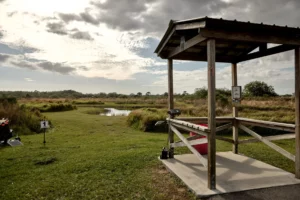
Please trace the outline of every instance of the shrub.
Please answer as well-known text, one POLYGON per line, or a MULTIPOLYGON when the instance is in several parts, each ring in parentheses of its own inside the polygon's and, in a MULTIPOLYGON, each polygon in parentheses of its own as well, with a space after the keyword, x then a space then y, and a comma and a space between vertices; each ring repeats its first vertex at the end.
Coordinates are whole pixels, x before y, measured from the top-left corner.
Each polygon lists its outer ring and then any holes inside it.
POLYGON ((278 96, 275 92, 274 87, 272 86, 267 85, 265 82, 255 81, 245 84, 244 91, 245 96, 260 96, 271 97, 278 96))
POLYGON ((4 103, 0 103, 0 117, 3 118, 8 118, 10 121, 10 127, 15 130, 14 131, 14 132, 19 134, 20 135, 26 135, 34 133, 39 133, 43 130, 40 129, 40 123, 41 119, 44 119, 44 117, 37 108, 28 108, 25 106, 20 106, 17 104, 4 103))
POLYGON ((167 116, 166 111, 161 109, 161 110, 153 108, 143 108, 145 109, 140 109, 132 111, 128 116, 127 119, 127 124, 132 127, 146 132, 155 130, 155 124, 157 121, 161 121, 166 119, 167 116))
POLYGON ((77 107, 76 106, 69 103, 54 103, 52 104, 45 104, 39 107, 36 107, 42 112, 55 112, 68 111, 77 109, 77 107))

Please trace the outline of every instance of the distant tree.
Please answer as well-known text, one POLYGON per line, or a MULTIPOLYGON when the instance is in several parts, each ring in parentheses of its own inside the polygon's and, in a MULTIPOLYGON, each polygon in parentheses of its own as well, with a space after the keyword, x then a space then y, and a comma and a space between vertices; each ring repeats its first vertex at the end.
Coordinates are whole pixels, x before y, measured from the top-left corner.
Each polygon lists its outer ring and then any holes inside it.
POLYGON ((96 96, 99 96, 100 98, 104 98, 108 95, 106 93, 102 92, 101 92, 96 96))
POLYGON ((188 95, 187 91, 183 91, 182 95, 184 96, 188 95))
POLYGON ((278 96, 278 95, 274 90, 273 86, 270 86, 265 83, 266 82, 257 81, 253 81, 245 85, 244 90, 244 95, 247 96, 278 96))
POLYGON ((117 98, 118 96, 119 95, 115 92, 111 92, 113 93, 109 93, 108 92, 107 97, 112 98, 117 98))
POLYGON ((201 87, 203 88, 196 88, 194 94, 196 97, 202 98, 206 98, 208 93, 207 88, 205 87, 201 87))
POLYGON ((145 92, 147 93, 144 95, 149 96, 152 94, 150 92, 145 92))
POLYGON ((139 91, 137 94, 138 97, 141 97, 142 95, 141 91, 140 93, 139 91))
POLYGON ((166 92, 162 95, 166 97, 168 96, 168 92, 166 92))
POLYGON ((217 97, 220 96, 230 97, 231 95, 231 90, 224 88, 220 88, 222 89, 216 89, 216 95, 217 97))

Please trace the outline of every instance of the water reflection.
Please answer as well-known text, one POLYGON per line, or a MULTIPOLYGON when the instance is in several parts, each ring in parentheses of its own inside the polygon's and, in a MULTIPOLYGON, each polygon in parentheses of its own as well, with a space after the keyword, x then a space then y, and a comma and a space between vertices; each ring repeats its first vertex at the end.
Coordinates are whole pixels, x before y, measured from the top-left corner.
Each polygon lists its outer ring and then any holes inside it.
POLYGON ((106 113, 105 111, 105 113, 101 113, 100 115, 107 116, 128 116, 131 111, 129 110, 120 110, 113 108, 105 108, 106 113))

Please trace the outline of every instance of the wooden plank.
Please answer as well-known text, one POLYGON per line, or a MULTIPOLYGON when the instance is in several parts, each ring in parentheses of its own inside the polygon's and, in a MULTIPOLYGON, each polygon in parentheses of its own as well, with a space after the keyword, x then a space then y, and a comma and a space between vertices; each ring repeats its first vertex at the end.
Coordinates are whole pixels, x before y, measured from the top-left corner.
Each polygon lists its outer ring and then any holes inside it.
MULTIPOLYGON (((266 139, 270 141, 273 141, 287 139, 293 139, 295 138, 295 134, 282 134, 284 135, 269 136, 263 137, 266 139)), ((251 139, 239 140, 239 144, 245 144, 250 143, 261 142, 258 139, 252 138, 251 139)))
POLYGON ((194 22, 190 23, 178 24, 175 26, 175 29, 181 31, 179 30, 184 30, 197 29, 205 27, 205 21, 201 22, 194 22))
MULTIPOLYGON (((206 117, 177 117, 176 119, 184 121, 200 123, 206 123, 208 122, 208 118, 206 117)), ((219 123, 224 123, 229 122, 227 123, 232 123, 234 119, 233 117, 216 117, 216 122, 219 123)))
POLYGON ((209 129, 205 126, 203 126, 192 123, 181 120, 175 119, 168 119, 166 120, 170 121, 175 124, 183 125, 187 127, 194 128, 192 129, 198 130, 204 132, 209 132, 209 129))
MULTIPOLYGON (((174 104, 173 89, 173 61, 172 59, 168 59, 168 106, 169 110, 174 108, 174 104)), ((169 125, 168 134, 169 142, 169 157, 172 158, 174 157, 174 148, 170 146, 171 143, 174 143, 174 134, 171 130, 169 125)), ((169 117, 172 118, 171 114, 169 117)))
POLYGON ((216 128, 216 132, 217 132, 230 128, 232 128, 232 124, 230 123, 228 124, 227 124, 220 126, 216 128))
MULTIPOLYGON (((169 41, 171 37, 172 37, 176 30, 174 29, 176 28, 173 28, 168 35, 164 41, 164 42, 160 47, 158 51, 156 52, 158 56, 159 56, 161 52, 169 41)), ((163 37, 162 41, 164 39, 163 37)))
POLYGON ((241 124, 239 124, 239 128, 240 128, 257 139, 266 144, 266 145, 270 147, 284 156, 289 159, 295 162, 295 156, 287 151, 283 149, 275 144, 264 138, 248 128, 241 124))
POLYGON ((215 189, 216 187, 216 126, 215 99, 215 87, 216 81, 215 74, 215 62, 216 58, 215 45, 215 40, 210 38, 207 42, 207 47, 208 77, 208 127, 210 130, 210 134, 208 134, 208 188, 211 189, 215 189))
POLYGON ((295 132, 295 125, 291 124, 284 123, 274 122, 259 120, 250 119, 246 118, 241 118, 239 117, 235 119, 239 121, 238 122, 243 124, 245 125, 249 125, 262 127, 274 129, 279 130, 291 132, 295 132))
POLYGON ((204 37, 210 38, 221 39, 239 41, 259 42, 264 43, 286 44, 289 45, 300 45, 300 41, 299 38, 293 38, 287 35, 285 36, 280 35, 276 35, 276 33, 272 34, 264 35, 259 33, 249 32, 240 32, 236 31, 232 32, 221 30, 215 30, 204 28, 200 28, 200 34, 204 37))
POLYGON ((172 51, 169 53, 167 57, 170 58, 171 58, 183 52, 197 44, 205 41, 207 39, 203 37, 199 34, 198 35, 194 37, 187 41, 183 42, 177 47, 172 51))
POLYGON ((207 136, 207 133, 206 132, 195 129, 194 128, 179 124, 173 123, 174 122, 169 122, 169 123, 177 128, 181 129, 182 130, 195 133, 199 135, 206 136, 207 136))
POLYGON ((195 148, 191 146, 184 136, 172 125, 170 125, 171 130, 183 141, 181 142, 184 142, 189 149, 200 161, 203 165, 205 167, 207 167, 207 161, 195 148))
POLYGON ((295 174, 296 178, 300 179, 300 47, 297 47, 295 51, 295 133, 296 137, 295 142, 296 153, 295 170, 295 174))
POLYGON ((291 45, 282 45, 278 46, 263 50, 263 51, 256 52, 246 55, 239 57, 234 61, 238 62, 241 62, 253 59, 267 56, 283 52, 295 49, 295 46, 291 45))
MULTIPOLYGON (((196 145, 203 144, 207 143, 207 138, 200 138, 202 139, 198 139, 190 141, 189 142, 190 145, 196 145)), ((172 143, 171 146, 175 148, 178 147, 183 147, 187 145, 185 143, 181 141, 182 142, 172 143)))
MULTIPOLYGON (((232 136, 234 143, 232 146, 232 152, 236 154, 238 154, 238 121, 235 119, 234 119, 232 129, 232 136)), ((237 79, 237 65, 236 63, 232 63, 232 86, 238 86, 237 79)), ((238 117, 238 108, 234 105, 233 104, 232 111, 232 116, 235 118, 238 117)))

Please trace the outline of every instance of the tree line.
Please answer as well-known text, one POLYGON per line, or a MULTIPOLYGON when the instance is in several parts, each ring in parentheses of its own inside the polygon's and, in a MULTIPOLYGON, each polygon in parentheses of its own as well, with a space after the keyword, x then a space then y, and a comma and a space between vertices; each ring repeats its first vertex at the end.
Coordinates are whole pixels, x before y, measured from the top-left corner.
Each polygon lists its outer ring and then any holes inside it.
MULTIPOLYGON (((149 92, 144 93, 140 92, 128 94, 122 94, 115 92, 106 93, 102 92, 93 94, 94 93, 83 93, 72 90, 52 91, 40 91, 34 90, 36 91, 0 91, 0 97, 5 98, 13 97, 16 98, 136 98, 140 97, 155 98, 166 98, 169 94, 166 92, 162 94, 152 94, 149 92)), ((254 81, 245 85, 243 89, 243 96, 248 97, 258 97, 262 96, 267 97, 271 97, 278 96, 274 89, 274 87, 267 84, 263 82, 258 81, 254 81)), ((206 98, 208 91, 206 87, 196 88, 193 93, 189 94, 186 90, 181 93, 175 93, 174 96, 176 98, 206 98)), ((216 89, 216 98, 227 98, 231 96, 231 90, 224 88, 216 89)))

